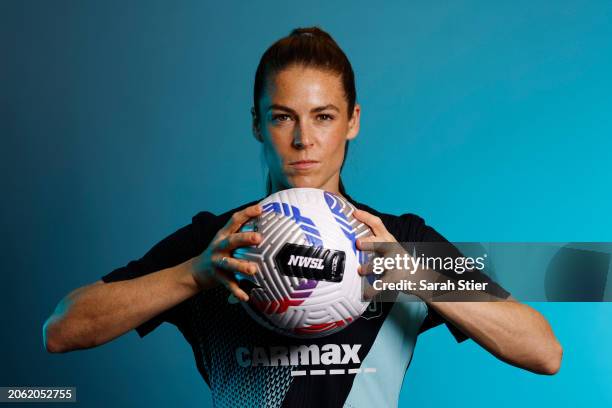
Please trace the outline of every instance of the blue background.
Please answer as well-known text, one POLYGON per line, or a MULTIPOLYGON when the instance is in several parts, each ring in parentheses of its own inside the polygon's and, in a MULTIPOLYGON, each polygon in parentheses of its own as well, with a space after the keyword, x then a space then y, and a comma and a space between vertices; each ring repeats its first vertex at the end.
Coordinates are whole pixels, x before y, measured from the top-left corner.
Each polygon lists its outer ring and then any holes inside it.
MULTIPOLYGON (((330 32, 349 56, 356 73, 358 97, 363 109, 361 134, 351 148, 343 176, 351 196, 384 212, 419 214, 451 241, 612 241, 610 166, 612 119, 612 7, 609 2, 553 1, 517 1, 507 5, 486 1, 434 2, 426 1, 374 6, 371 2, 292 2, 247 4, 193 1, 5 1, 0 2, 0 82, 2 205, 2 323, 0 385, 75 385, 79 400, 86 405, 209 406, 210 394, 195 366, 190 348, 173 326, 166 324, 142 340, 133 331, 99 348, 59 355, 45 353, 40 332, 43 322, 63 295, 142 255, 157 241, 185 224, 200 210, 223 211, 264 195, 264 176, 260 147, 250 134, 250 109, 255 68, 265 48, 295 27, 317 24, 330 32)), ((562 369, 555 377, 540 376, 503 364, 471 341, 458 345, 445 328, 437 328, 421 336, 400 399, 407 406, 579 406, 612 404, 612 304, 533 304, 548 318, 565 349, 562 369)))

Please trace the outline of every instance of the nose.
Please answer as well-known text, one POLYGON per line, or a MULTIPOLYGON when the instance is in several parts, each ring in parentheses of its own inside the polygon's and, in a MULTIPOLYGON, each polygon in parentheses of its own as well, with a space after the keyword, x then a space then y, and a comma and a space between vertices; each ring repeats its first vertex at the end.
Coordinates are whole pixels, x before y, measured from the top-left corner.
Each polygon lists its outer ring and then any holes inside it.
POLYGON ((310 132, 303 123, 297 126, 296 126, 294 131, 293 138, 293 147, 300 150, 312 146, 313 142, 311 137, 310 132))

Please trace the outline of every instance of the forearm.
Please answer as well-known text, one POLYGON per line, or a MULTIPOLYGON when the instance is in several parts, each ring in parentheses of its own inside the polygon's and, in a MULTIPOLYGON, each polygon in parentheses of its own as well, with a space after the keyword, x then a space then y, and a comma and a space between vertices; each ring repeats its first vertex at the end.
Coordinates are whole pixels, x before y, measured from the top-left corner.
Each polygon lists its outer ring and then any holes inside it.
POLYGON ((99 282, 77 289, 61 300, 53 314, 44 325, 45 342, 48 350, 52 352, 60 352, 93 347, 107 342, 138 326, 155 316, 196 294, 201 289, 193 278, 192 269, 193 259, 179 265, 137 278, 128 280, 108 283, 99 282))
MULTIPOLYGON (((518 302, 506 291, 483 274, 473 272, 470 278, 476 282, 480 282, 485 289, 481 290, 472 289, 468 290, 453 289, 449 291, 418 292, 417 296, 421 297, 427 304, 452 324, 483 347, 500 359, 510 364, 541 374, 554 374, 559 370, 562 354, 562 349, 546 319, 537 311, 529 306, 518 302), (445 301, 453 298, 456 301, 445 301)), ((456 278, 441 274, 434 270, 421 270, 417 274, 419 279, 425 279, 429 282, 456 282, 456 278)))
POLYGON ((432 308, 463 332, 500 359, 511 364, 537 373, 548 374, 555 374, 561 365, 562 349, 546 319, 538 312, 530 307, 512 300, 494 302, 428 302, 428 306, 432 308))
MULTIPOLYGON (((374 236, 357 239, 356 246, 363 251, 373 251, 382 256, 383 275, 375 279, 390 284, 402 283, 400 290, 420 298, 432 309, 460 330, 496 356, 504 361, 537 373, 550 374, 556 373, 561 365, 562 348, 544 317, 535 310, 512 299, 506 291, 483 274, 473 274, 470 279, 479 284, 479 288, 464 290, 453 289, 459 277, 441 273, 427 265, 413 262, 413 268, 398 266, 400 259, 411 256, 401 244, 388 232, 381 219, 363 210, 354 210, 354 216, 369 226, 373 232, 374 236), (425 287, 421 288, 420 282, 426 283, 425 287)), ((463 256, 453 245, 438 236, 437 240, 443 247, 435 248, 431 247, 429 257, 436 254, 440 258, 463 256)), ((366 298, 377 296, 386 290, 397 291, 397 287, 371 284, 367 286, 364 292, 366 298)), ((375 271, 372 267, 373 261, 368 268, 360 268, 359 273, 363 276, 375 271)), ((467 274, 475 271, 468 267, 467 274)), ((417 251, 414 245, 412 253, 417 251)))

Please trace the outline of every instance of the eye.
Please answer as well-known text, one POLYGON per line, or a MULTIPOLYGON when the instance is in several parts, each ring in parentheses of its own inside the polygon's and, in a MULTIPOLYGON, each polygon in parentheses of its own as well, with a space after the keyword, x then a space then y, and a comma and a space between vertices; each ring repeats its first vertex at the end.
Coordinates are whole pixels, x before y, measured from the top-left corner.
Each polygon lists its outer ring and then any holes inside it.
POLYGON ((272 120, 275 122, 285 122, 291 119, 291 116, 287 114, 281 113, 283 114, 273 114, 272 116, 272 120))
POLYGON ((321 114, 317 115, 317 119, 323 121, 329 121, 334 119, 334 117, 332 115, 323 113, 325 114, 321 114))

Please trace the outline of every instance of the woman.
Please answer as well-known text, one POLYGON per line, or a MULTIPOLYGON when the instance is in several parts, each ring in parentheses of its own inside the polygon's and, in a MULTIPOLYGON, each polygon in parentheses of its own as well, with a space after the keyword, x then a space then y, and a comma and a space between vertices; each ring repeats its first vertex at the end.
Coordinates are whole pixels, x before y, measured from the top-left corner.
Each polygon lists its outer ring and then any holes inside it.
MULTIPOLYGON (((62 352, 102 345, 134 328, 143 337, 165 320, 177 326, 192 346, 198 369, 209 386, 216 406, 343 406, 396 405, 404 374, 409 365, 417 335, 430 327, 445 322, 458 341, 471 338, 503 361, 538 373, 553 374, 559 369, 562 351, 547 322, 539 313, 509 297, 500 302, 428 302, 384 303, 366 313, 345 329, 326 337, 305 341, 280 336, 256 324, 236 302, 228 302, 228 292, 241 301, 248 301, 248 295, 234 279, 235 273, 256 274, 255 264, 231 257, 235 248, 260 243, 261 237, 257 232, 238 232, 243 223, 262 212, 257 200, 218 216, 202 211, 192 218, 192 222, 160 242, 141 258, 113 271, 94 284, 76 290, 63 299, 44 327, 45 343, 49 352, 62 352)), ((364 251, 372 241, 447 242, 435 231, 412 213, 399 216, 381 213, 355 201, 346 193, 340 177, 349 142, 359 133, 360 107, 356 102, 353 70, 346 56, 330 36, 318 28, 297 29, 270 47, 262 57, 256 73, 252 114, 254 136, 262 145, 269 172, 267 185, 268 193, 291 187, 315 187, 343 195, 358 208, 354 215, 372 229, 374 237, 357 243, 364 251)))

